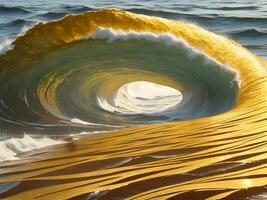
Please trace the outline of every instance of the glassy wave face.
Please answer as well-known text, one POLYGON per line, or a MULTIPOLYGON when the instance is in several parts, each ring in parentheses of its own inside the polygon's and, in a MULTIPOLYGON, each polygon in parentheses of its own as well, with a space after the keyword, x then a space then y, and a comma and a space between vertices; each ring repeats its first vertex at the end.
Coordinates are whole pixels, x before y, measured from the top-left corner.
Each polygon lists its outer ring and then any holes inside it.
MULTIPOLYGON (((58 21, 37 24, 14 40, 8 39, 1 43, 0 104, 0 121, 2 129, 6 133, 0 143, 0 169, 0 198, 17 199, 159 199, 225 199, 260 198, 266 196, 266 129, 265 125, 267 100, 266 63, 243 47, 233 41, 205 30, 195 25, 166 19, 135 14, 116 9, 110 9, 74 15, 70 15, 58 21), (87 134, 93 137, 82 138, 87 134)), ((14 13, 28 11, 22 8, 17 9, 9 7, 14 13)))

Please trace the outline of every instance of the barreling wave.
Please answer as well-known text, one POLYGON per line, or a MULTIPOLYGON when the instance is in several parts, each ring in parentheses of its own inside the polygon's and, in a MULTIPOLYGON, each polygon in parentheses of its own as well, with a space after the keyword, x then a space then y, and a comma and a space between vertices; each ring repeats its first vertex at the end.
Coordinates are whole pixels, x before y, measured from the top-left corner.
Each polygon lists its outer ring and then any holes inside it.
POLYGON ((1 72, 0 77, 1 86, 0 93, 1 124, 10 132, 30 130, 37 134, 62 134, 81 135, 88 133, 98 133, 87 139, 76 140, 69 145, 48 150, 49 156, 34 158, 34 162, 19 167, 18 172, 16 163, 3 163, 0 182, 6 187, 12 186, 0 194, 0 198, 19 199, 23 198, 32 199, 62 198, 67 199, 92 199, 96 198, 111 199, 160 199, 191 199, 196 197, 200 199, 221 199, 256 198, 264 195, 266 183, 266 129, 265 125, 267 100, 266 63, 233 41, 209 32, 195 25, 116 10, 105 10, 69 16, 59 21, 36 25, 24 35, 19 37, 12 43, 13 48, 0 57, 1 72), (33 186, 37 181, 39 185, 33 186))
MULTIPOLYGON (((41 118, 38 123, 39 127, 50 125, 56 129, 58 125, 67 126, 72 122, 71 126, 80 125, 113 127, 128 126, 152 122, 179 121, 214 115, 227 111, 234 105, 238 88, 241 84, 237 71, 225 65, 219 63, 200 50, 192 48, 183 39, 179 39, 170 33, 157 34, 149 32, 114 30, 99 27, 94 34, 76 39, 65 48, 49 54, 27 66, 27 70, 19 73, 20 78, 14 83, 12 79, 4 79, 2 93, 2 102, 6 110, 4 119, 14 118, 15 124, 28 125, 34 126, 36 118, 41 118), (14 103, 7 100, 15 90, 19 94, 16 98, 12 97, 15 104, 24 105, 24 109, 20 106, 22 114, 10 112, 14 103), (144 87, 148 87, 147 91, 154 87, 154 96, 147 97, 148 92, 142 91, 144 87), (33 119, 25 121, 25 114, 33 119), (54 118, 53 123, 50 118, 54 118)), ((14 120, 10 120, 11 125, 14 120)))

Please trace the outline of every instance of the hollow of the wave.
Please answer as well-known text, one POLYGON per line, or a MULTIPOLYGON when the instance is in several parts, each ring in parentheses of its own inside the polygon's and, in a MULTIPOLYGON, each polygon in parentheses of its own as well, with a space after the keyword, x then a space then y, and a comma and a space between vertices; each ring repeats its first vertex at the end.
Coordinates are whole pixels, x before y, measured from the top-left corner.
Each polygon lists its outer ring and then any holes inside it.
POLYGON ((238 87, 235 74, 224 67, 172 37, 168 35, 155 35, 148 33, 114 33, 109 30, 101 30, 96 36, 66 44, 60 48, 49 52, 34 61, 20 73, 10 72, 11 75, 1 78, 0 99, 1 117, 6 129, 14 131, 14 133, 22 132, 48 134, 55 132, 63 134, 96 131, 107 131, 136 125, 163 122, 182 121, 219 114, 231 109, 235 104, 238 87))
POLYGON ((112 112, 117 112, 123 114, 139 114, 164 115, 164 112, 169 112, 182 101, 182 93, 176 89, 166 86, 146 81, 136 81, 134 82, 128 83, 121 86, 118 91, 114 98, 113 105, 111 105, 106 102, 100 101, 99 103, 104 110, 112 112))

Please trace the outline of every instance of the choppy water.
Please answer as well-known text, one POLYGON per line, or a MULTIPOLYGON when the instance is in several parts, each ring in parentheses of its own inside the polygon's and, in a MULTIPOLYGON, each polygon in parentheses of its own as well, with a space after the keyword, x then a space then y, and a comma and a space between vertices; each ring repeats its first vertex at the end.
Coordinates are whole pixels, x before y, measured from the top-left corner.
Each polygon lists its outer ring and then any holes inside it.
POLYGON ((0 12, 0 37, 2 38, 15 36, 26 28, 37 22, 56 20, 70 14, 77 14, 82 12, 107 8, 119 8, 136 13, 162 17, 170 19, 175 19, 187 22, 191 22, 199 25, 213 32, 232 38, 251 50, 261 57, 266 58, 267 24, 266 25, 267 9, 267 3, 263 0, 246 0, 224 1, 199 1, 195 0, 181 1, 146 1, 92 1, 88 0, 72 2, 67 0, 61 1, 57 0, 53 1, 30 1, 16 0, 11 2, 6 0, 2 0, 0 12))
POLYGON ((0 119, 1 131, 0 151, 1 173, 0 197, 9 197, 13 199, 29 198, 120 199, 128 198, 139 199, 159 198, 190 199, 196 198, 203 199, 253 199, 266 198, 266 135, 265 131, 266 87, 266 63, 234 42, 225 38, 233 39, 262 58, 267 58, 266 49, 267 29, 266 20, 267 4, 263 1, 228 1, 222 2, 200 1, 169 2, 155 1, 100 1, 52 1, 16 1, 10 2, 3 0, 0 5, 0 119), (116 10, 102 10, 107 8, 119 8, 142 16, 116 10), (58 145, 50 148, 43 147, 58 145), (32 186, 36 182, 40 185, 32 186), (93 137, 82 138, 89 135, 93 137), (24 164, 29 161, 34 163, 24 164), (151 18, 145 16, 156 16, 151 18))

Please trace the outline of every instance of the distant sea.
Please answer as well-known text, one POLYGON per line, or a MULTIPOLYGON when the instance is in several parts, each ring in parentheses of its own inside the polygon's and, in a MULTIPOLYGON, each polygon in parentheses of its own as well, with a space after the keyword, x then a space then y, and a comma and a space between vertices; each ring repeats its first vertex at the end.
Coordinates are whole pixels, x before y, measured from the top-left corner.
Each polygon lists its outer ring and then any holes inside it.
POLYGON ((79 0, 75 1, 69 0, 38 0, 34 1, 24 0, 1 0, 0 5, 0 41, 6 38, 14 37, 36 23, 57 20, 67 15, 81 13, 86 11, 97 10, 105 8, 119 8, 136 13, 179 20, 200 25, 208 30, 233 39, 252 51, 266 60, 267 56, 267 2, 264 0, 231 0, 219 1, 205 0, 201 1, 197 0, 182 0, 178 1, 172 0, 167 1, 157 0, 129 0, 125 1, 119 0, 106 0, 102 1, 84 0, 79 0))

